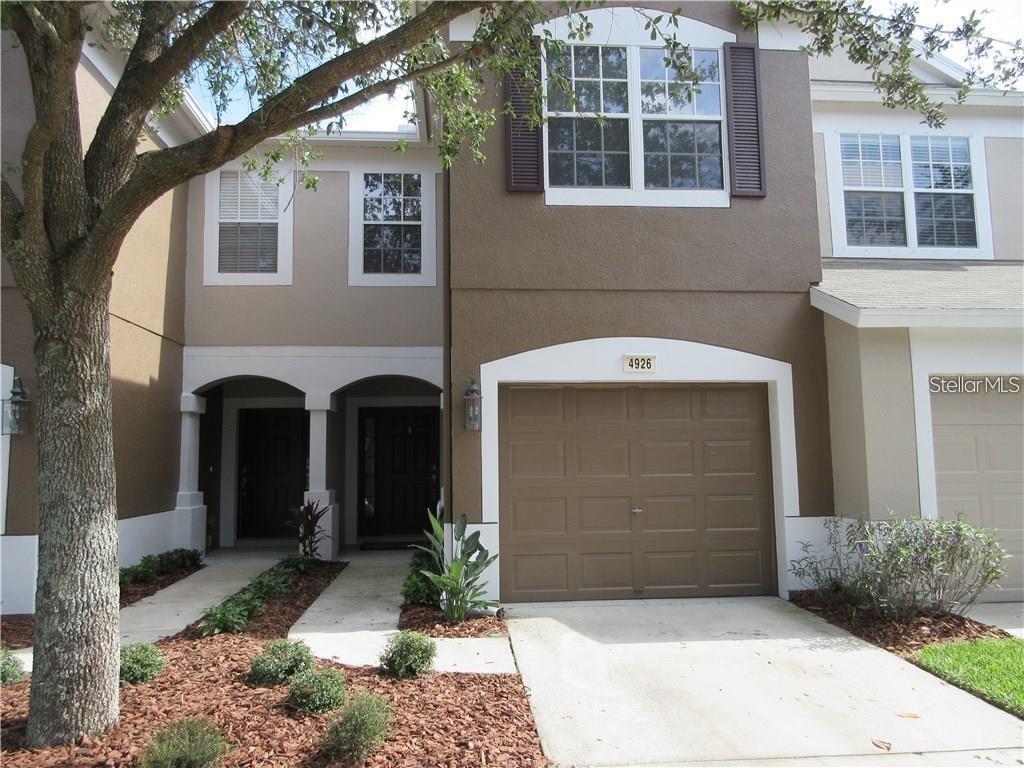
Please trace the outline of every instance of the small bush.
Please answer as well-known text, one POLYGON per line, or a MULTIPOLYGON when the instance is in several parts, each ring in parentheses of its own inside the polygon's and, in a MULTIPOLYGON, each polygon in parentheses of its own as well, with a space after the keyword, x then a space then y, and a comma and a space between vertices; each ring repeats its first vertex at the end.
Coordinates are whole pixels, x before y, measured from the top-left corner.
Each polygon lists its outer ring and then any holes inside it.
POLYGON ((346 696, 345 677, 340 671, 329 668, 321 669, 313 668, 296 673, 289 681, 289 703, 299 710, 311 713, 323 713, 337 708, 344 704, 346 696))
POLYGON ((262 598, 286 592, 291 586, 294 580, 294 574, 286 570, 275 567, 257 576, 250 584, 248 589, 262 598))
POLYGON ((299 575, 304 575, 316 568, 321 561, 311 557, 296 555, 281 560, 276 567, 299 575))
POLYGON ((398 678, 414 677, 429 670, 436 656, 436 642, 423 634, 404 630, 391 637, 380 657, 381 670, 386 674, 398 678))
POLYGON ((201 563, 202 554, 198 550, 192 549, 178 548, 157 555, 158 565, 160 573, 168 573, 179 570, 198 567, 201 563))
POLYGON ((155 645, 140 642, 131 644, 122 648, 120 654, 120 681, 122 685, 148 682, 157 676, 163 669, 165 665, 165 660, 161 652, 155 645))
POLYGON ((220 605, 212 607, 206 610, 198 623, 198 628, 201 635, 205 637, 223 633, 237 633, 243 631, 249 620, 249 614, 243 603, 229 599, 220 605))
POLYGON ((264 651, 252 659, 249 676, 250 682, 261 685, 275 685, 285 682, 298 672, 313 668, 314 664, 313 657, 307 645, 301 641, 295 642, 282 639, 272 641, 266 645, 264 651))
POLYGON ((10 649, 4 647, 0 647, 0 685, 5 685, 22 681, 25 677, 25 672, 20 659, 14 656, 10 649))
POLYGON ((141 768, 209 768, 218 764, 228 747, 228 741, 220 730, 207 719, 197 718, 174 723, 160 731, 144 751, 139 764, 141 768))
POLYGON ((370 693, 360 693, 354 697, 342 715, 330 724, 324 742, 323 749, 329 755, 353 762, 358 762, 366 759, 382 744, 387 740, 391 729, 391 710, 387 701, 381 696, 370 693))
POLYGON ((825 599, 840 600, 873 614, 899 621, 906 621, 917 615, 963 614, 987 588, 997 583, 1004 574, 1003 563, 1008 554, 997 543, 994 531, 975 528, 963 520, 899 518, 894 516, 887 520, 846 520, 834 518, 825 521, 826 541, 824 554, 813 553, 811 545, 802 544, 803 556, 791 562, 790 571, 825 599))
POLYGON ((440 601, 440 591, 424 573, 418 571, 407 574, 402 587, 402 595, 405 602, 412 604, 429 605, 437 607, 440 601))

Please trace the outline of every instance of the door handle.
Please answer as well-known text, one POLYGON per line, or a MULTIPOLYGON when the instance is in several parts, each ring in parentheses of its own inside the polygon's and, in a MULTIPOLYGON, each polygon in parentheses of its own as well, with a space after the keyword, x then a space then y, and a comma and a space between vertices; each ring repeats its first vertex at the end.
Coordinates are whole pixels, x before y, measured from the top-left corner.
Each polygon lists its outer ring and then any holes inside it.
POLYGON ((643 512, 643 508, 638 506, 637 507, 633 507, 631 511, 633 515, 638 515, 643 512))

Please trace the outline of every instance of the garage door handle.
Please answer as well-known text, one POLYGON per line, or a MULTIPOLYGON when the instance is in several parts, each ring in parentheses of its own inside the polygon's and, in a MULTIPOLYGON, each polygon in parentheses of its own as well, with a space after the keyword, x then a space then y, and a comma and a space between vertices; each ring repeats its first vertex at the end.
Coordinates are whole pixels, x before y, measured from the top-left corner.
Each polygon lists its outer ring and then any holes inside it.
POLYGON ((641 507, 633 507, 632 510, 632 514, 637 515, 643 512, 643 508, 641 507))

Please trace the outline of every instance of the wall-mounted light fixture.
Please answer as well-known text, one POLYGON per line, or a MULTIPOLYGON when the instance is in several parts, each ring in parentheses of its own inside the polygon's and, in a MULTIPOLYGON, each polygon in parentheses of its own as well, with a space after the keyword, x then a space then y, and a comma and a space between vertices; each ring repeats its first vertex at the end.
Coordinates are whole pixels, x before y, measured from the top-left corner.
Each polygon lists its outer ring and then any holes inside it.
POLYGON ((31 401, 27 390, 19 377, 14 377, 9 399, 3 399, 2 429, 3 434, 13 435, 22 434, 27 426, 29 407, 31 401))
POLYGON ((480 431, 481 427, 481 402, 482 398, 480 389, 475 382, 475 379, 471 378, 470 384, 464 392, 465 410, 465 431, 480 431))

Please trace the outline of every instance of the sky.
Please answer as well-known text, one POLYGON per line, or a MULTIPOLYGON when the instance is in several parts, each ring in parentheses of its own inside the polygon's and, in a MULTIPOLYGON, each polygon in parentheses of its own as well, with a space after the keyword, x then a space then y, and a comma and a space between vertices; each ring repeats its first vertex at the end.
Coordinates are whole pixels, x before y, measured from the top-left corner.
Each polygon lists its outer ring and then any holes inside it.
MULTIPOLYGON (((984 10, 984 31, 991 37, 1012 40, 1024 38, 1024 3, 1018 0, 920 0, 919 22, 926 24, 939 24, 951 28, 957 25, 963 16, 976 8, 980 15, 984 10)), ((404 111, 413 109, 409 91, 405 90, 394 97, 380 97, 346 114, 345 129, 363 131, 393 131, 407 121, 403 116, 404 111)), ((198 86, 194 94, 210 115, 214 114, 212 103, 207 95, 198 86)), ((248 111, 239 104, 226 117, 232 119, 241 118, 248 111)), ((963 62, 963 49, 952 48, 946 55, 955 61, 963 62)), ((891 5, 883 0, 872 4, 879 11, 883 12, 891 5)))

